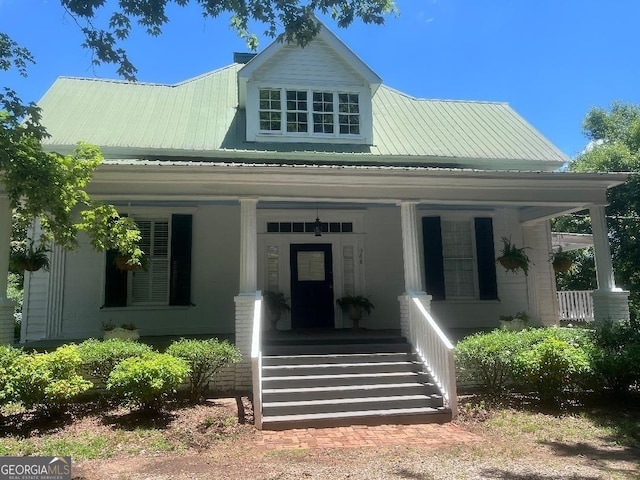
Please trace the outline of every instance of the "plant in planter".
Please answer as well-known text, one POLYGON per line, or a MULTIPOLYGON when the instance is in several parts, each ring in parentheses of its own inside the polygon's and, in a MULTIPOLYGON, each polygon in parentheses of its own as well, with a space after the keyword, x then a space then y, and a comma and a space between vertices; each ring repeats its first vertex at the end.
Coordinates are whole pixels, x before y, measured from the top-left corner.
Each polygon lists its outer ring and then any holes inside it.
POLYGON ((503 315, 499 317, 500 327, 506 330, 511 330, 516 331, 523 330, 528 325, 529 319, 529 315, 525 311, 521 311, 511 316, 505 316, 503 315))
POLYGON ((562 250, 562 247, 559 247, 557 251, 551 254, 550 259, 553 267, 556 272, 565 273, 569 271, 573 266, 574 261, 573 256, 570 252, 566 252, 562 250))
POLYGON ((143 257, 139 259, 140 263, 136 263, 132 258, 131 255, 121 254, 115 255, 114 261, 117 269, 123 271, 137 271, 141 269, 145 269, 147 265, 147 257, 143 257))
POLYGON ((284 293, 272 291, 265 291, 263 294, 265 301, 265 316, 267 320, 267 324, 268 330, 277 330, 277 323, 280 319, 283 312, 289 312, 291 309, 289 304, 289 300, 284 293))
POLYGON ((511 243, 511 239, 506 237, 502 237, 503 247, 501 256, 496 259, 506 270, 516 273, 521 269, 527 276, 529 267, 532 262, 526 254, 526 247, 519 248, 514 244, 511 243))
POLYGON ((139 329, 133 324, 123 324, 119 327, 116 327, 110 322, 102 324, 102 329, 104 333, 103 338, 106 340, 115 338, 120 339, 124 339, 137 340, 140 338, 139 329))
POLYGON ((359 329, 359 322, 363 314, 370 315, 371 311, 375 308, 368 298, 360 295, 356 296, 351 295, 347 295, 336 300, 336 302, 343 312, 347 313, 353 324, 353 329, 359 329))
POLYGON ((47 254, 48 250, 42 245, 34 249, 33 241, 31 241, 27 247, 24 243, 12 249, 10 261, 12 269, 18 271, 28 271, 32 272, 42 269, 49 271, 49 259, 47 254))

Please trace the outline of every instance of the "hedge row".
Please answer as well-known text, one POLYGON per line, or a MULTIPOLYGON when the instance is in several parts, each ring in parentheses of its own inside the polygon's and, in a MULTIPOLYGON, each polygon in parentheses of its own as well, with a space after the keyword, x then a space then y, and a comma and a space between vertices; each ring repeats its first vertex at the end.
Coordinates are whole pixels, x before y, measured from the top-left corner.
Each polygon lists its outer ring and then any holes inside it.
POLYGON ((532 329, 516 332, 501 330, 476 334, 466 338, 457 345, 455 354, 459 381, 476 383, 488 393, 500 395, 512 390, 536 392, 542 401, 557 400, 569 391, 602 389, 607 388, 623 392, 640 382, 640 329, 638 324, 606 322, 598 325, 594 330, 555 328, 532 329))
POLYGON ((93 378, 106 387, 107 391, 122 402, 144 408, 159 409, 183 382, 189 381, 190 392, 194 398, 202 395, 215 375, 224 367, 240 361, 240 355, 236 347, 226 341, 181 339, 172 343, 164 354, 156 352, 150 346, 129 340, 110 339, 105 341, 90 339, 79 344, 64 345, 49 353, 30 353, 8 346, 0 346, 0 406, 8 402, 21 402, 25 407, 46 410, 59 408, 94 386, 93 382, 86 378, 93 378))

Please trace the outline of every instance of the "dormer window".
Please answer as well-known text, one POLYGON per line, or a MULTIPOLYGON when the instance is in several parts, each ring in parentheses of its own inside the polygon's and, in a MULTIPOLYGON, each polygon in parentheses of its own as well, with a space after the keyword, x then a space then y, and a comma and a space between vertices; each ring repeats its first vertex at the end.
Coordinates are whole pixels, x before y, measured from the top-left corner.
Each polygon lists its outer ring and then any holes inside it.
POLYGON ((259 127, 260 133, 270 133, 303 134, 309 136, 352 137, 360 135, 360 116, 359 93, 344 92, 264 88, 259 90, 259 127))

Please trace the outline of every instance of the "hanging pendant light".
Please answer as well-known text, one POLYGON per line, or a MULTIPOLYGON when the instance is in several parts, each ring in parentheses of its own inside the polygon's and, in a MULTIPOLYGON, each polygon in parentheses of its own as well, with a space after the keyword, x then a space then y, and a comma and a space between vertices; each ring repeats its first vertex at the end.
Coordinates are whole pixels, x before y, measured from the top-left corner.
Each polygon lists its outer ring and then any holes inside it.
POLYGON ((317 202, 316 207, 317 212, 316 218, 313 229, 314 233, 316 237, 320 237, 322 232, 322 224, 319 219, 318 204, 317 202))

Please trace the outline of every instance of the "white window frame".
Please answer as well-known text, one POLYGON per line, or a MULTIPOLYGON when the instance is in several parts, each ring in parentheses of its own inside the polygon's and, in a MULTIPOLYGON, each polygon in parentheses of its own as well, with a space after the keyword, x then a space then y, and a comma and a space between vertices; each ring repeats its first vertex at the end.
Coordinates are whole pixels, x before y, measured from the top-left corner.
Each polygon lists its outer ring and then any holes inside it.
POLYGON ((475 235, 475 225, 473 219, 468 219, 441 217, 441 224, 443 251, 443 268, 445 280, 445 298, 448 300, 475 300, 479 299, 479 292, 477 266, 477 251, 475 235), (444 234, 445 224, 464 224, 468 226, 470 245, 470 256, 449 256, 445 255, 445 241, 444 234), (447 276, 452 274, 454 271, 446 269, 446 260, 458 260, 471 262, 471 269, 469 270, 471 278, 466 280, 472 282, 473 295, 461 295, 456 292, 450 292, 447 288, 447 284, 454 283, 447 280, 447 276))
POLYGON ((326 88, 305 88, 261 86, 257 88, 258 96, 257 112, 258 118, 257 133, 261 135, 274 135, 288 137, 306 137, 332 139, 363 139, 364 123, 365 118, 363 108, 362 93, 358 91, 326 88), (265 112, 277 112, 274 109, 260 109, 260 96, 262 91, 277 91, 280 90, 280 130, 265 130, 261 128, 260 113, 265 112), (333 133, 315 132, 314 125, 314 113, 320 113, 327 116, 327 113, 314 111, 313 93, 332 94, 333 110, 331 114, 333 118, 333 133), (287 128, 287 113, 298 114, 306 111, 307 119, 307 132, 290 132, 287 128), (306 110, 288 110, 288 92, 306 92, 306 110), (346 115, 350 117, 358 116, 358 134, 340 133, 340 117, 346 115), (340 112, 340 95, 357 96, 357 112, 340 112))
POLYGON ((128 272, 128 277, 127 306, 165 306, 169 305, 170 295, 170 278, 171 256, 171 233, 172 229, 171 222, 171 215, 167 216, 137 216, 132 217, 135 222, 151 222, 150 229, 151 234, 150 251, 149 255, 145 252, 144 262, 145 262, 145 269, 141 271, 132 271, 128 272), (166 291, 166 297, 161 301, 149 299, 154 287, 154 281, 153 274, 154 264, 158 264, 161 262, 166 262, 166 278, 164 279, 166 291), (154 225, 157 223, 167 223, 166 256, 153 255, 154 249, 154 225), (151 275, 150 279, 148 300, 144 301, 135 301, 133 293, 136 276, 140 277, 141 274, 147 274, 151 275))

